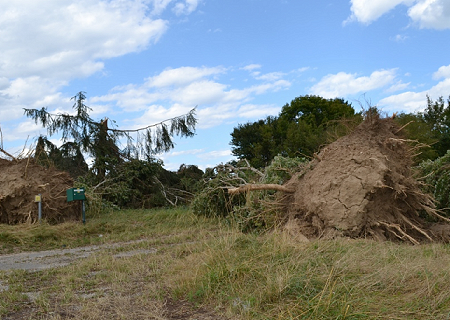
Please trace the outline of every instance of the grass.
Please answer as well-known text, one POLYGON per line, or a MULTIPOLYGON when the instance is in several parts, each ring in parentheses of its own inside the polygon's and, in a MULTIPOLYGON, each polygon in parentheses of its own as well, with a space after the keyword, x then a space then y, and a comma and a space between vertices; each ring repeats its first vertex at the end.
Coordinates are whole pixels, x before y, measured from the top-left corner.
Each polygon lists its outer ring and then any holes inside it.
POLYGON ((217 225, 213 220, 199 219, 188 212, 187 208, 178 208, 170 210, 123 210, 113 211, 90 218, 88 215, 86 225, 79 222, 70 222, 57 225, 50 225, 45 222, 38 224, 27 224, 11 226, 0 224, 0 254, 27 251, 67 248, 121 241, 127 241, 156 236, 162 237, 195 230, 201 232, 205 228, 212 228, 217 225))
POLYGON ((0 232, 6 240, 3 251, 28 251, 38 248, 52 248, 134 240, 143 241, 105 249, 65 267, 34 272, 17 271, 0 273, 0 285, 8 286, 7 290, 0 290, 0 317, 15 316, 30 319, 65 319, 71 317, 87 319, 220 319, 220 314, 232 319, 450 319, 450 246, 446 244, 425 244, 420 246, 345 239, 299 243, 281 231, 263 235, 244 234, 217 221, 196 217, 185 208, 168 210, 134 211, 121 211, 89 219, 87 225, 75 224, 28 226, 1 226, 0 232), (117 257, 118 253, 136 250, 136 255, 117 257), (139 253, 139 249, 157 249, 151 252, 139 253))

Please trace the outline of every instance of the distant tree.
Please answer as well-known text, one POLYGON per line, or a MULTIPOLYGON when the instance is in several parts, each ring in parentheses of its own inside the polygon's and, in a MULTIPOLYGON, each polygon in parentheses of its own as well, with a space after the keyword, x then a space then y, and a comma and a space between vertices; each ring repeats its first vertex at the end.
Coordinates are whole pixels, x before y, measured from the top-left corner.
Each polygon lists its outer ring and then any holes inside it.
POLYGON ((361 115, 356 113, 351 104, 341 99, 325 99, 321 97, 308 95, 295 98, 290 104, 284 105, 278 117, 271 117, 251 123, 237 125, 231 134, 232 153, 240 159, 246 159, 250 161, 251 165, 257 168, 267 166, 276 155, 292 157, 311 156, 324 144, 329 143, 347 132, 346 127, 352 127, 362 119, 361 115))
POLYGON ((399 125, 403 129, 401 130, 405 137, 411 140, 420 142, 425 146, 419 150, 417 155, 415 158, 416 164, 417 164, 425 160, 434 159, 438 158, 438 152, 434 148, 434 146, 438 141, 432 133, 432 129, 430 124, 425 121, 422 113, 402 113, 396 115, 395 120, 399 125))
POLYGON ((421 153, 417 158, 418 162, 425 160, 432 160, 445 155, 450 148, 450 96, 446 105, 442 96, 435 101, 427 95, 427 105, 423 112, 413 113, 404 113, 397 115, 395 119, 403 129, 402 130, 408 139, 415 140, 431 147, 428 148, 422 148, 421 153))
POLYGON ((435 101, 433 101, 427 94, 427 106, 424 111, 422 116, 425 122, 429 125, 431 129, 432 137, 438 141, 433 147, 435 149, 439 156, 444 156, 450 148, 450 95, 447 101, 447 105, 445 105, 445 102, 442 96, 435 101))

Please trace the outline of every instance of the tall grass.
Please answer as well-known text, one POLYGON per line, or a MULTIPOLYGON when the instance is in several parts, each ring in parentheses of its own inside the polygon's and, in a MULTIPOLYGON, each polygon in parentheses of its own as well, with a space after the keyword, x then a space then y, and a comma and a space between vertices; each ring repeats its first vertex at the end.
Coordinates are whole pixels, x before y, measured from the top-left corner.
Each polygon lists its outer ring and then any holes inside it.
POLYGON ((200 307, 214 313, 209 319, 219 318, 222 313, 230 319, 450 319, 450 246, 446 244, 428 244, 417 246, 387 242, 342 239, 299 243, 282 231, 261 235, 240 233, 236 228, 224 225, 217 221, 195 216, 186 209, 145 211, 123 211, 91 219, 85 226, 78 224, 2 227, 0 232, 10 238, 17 237, 18 241, 9 241, 9 250, 15 251, 32 250, 38 242, 43 248, 59 246, 70 238, 70 246, 101 241, 110 242, 138 239, 143 241, 100 251, 83 260, 76 261, 69 266, 32 273, 22 271, 0 272, 0 285, 8 286, 7 290, 0 290, 0 315, 21 315, 30 319, 64 319, 70 316, 81 319, 155 319, 176 318, 172 309, 179 301, 178 315, 184 312, 185 318, 202 319, 202 312, 194 313, 200 307), (130 256, 116 257, 116 253, 134 251, 139 253, 130 256), (138 249, 155 249, 141 254, 138 249))
POLYGON ((240 315, 244 319, 450 319, 450 266, 450 249, 449 245, 435 244, 414 246, 358 240, 317 241, 305 244, 295 243, 281 232, 263 236, 235 234, 210 242, 199 257, 199 261, 192 269, 186 270, 182 262, 178 265, 180 278, 175 291, 179 297, 188 296, 194 303, 218 303, 231 313, 240 315))

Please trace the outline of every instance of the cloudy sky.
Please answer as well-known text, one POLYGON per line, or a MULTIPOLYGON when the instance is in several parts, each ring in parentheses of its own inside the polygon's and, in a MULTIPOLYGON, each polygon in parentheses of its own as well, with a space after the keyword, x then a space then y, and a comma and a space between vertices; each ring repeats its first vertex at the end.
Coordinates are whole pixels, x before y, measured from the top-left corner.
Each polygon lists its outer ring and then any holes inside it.
POLYGON ((195 164, 203 168, 231 160, 230 135, 236 125, 278 114, 284 104, 301 95, 317 95, 327 98, 345 98, 358 110, 360 105, 376 105, 389 114, 395 111, 416 112, 425 108, 427 94, 434 98, 450 96, 450 0, 196 0, 0 0, 0 124, 3 148, 14 153, 32 143, 38 135, 47 132, 23 116, 23 108, 47 108, 53 112, 70 112, 72 105, 70 98, 80 91, 85 91, 88 99, 86 104, 93 109, 91 116, 99 120, 106 117, 116 120, 118 128, 131 129, 148 125, 187 112, 197 106, 198 125, 195 138, 176 139, 176 148, 161 156, 167 169, 176 170, 182 163, 195 164))

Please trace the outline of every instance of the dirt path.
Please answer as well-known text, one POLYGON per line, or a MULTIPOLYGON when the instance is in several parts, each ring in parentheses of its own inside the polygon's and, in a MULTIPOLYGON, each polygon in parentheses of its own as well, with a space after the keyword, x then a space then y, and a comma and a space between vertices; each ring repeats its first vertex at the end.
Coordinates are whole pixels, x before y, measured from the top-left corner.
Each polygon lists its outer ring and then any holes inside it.
MULTIPOLYGON (((26 252, 4 255, 0 255, 0 270, 4 271, 13 270, 20 270, 35 271, 58 267, 65 266, 79 259, 86 258, 92 254, 101 250, 118 248, 142 242, 144 240, 139 240, 133 241, 112 244, 96 245, 74 248, 52 250, 33 252, 26 252)), ((130 256, 143 253, 155 253, 158 249, 148 249, 144 250, 134 250, 126 251, 113 255, 115 257, 121 257, 130 256)))
MULTIPOLYGON (((123 258, 141 254, 158 254, 158 248, 151 248, 144 249, 136 248, 134 245, 147 241, 145 240, 140 240, 100 245, 96 245, 74 248, 61 249, 33 252, 23 252, 14 254, 0 255, 0 272, 11 272, 15 270, 23 270, 31 273, 38 271, 65 266, 80 260, 87 258, 93 254, 113 249, 117 252, 110 254, 116 258, 123 258)), ((218 315, 215 311, 203 308, 199 308, 186 301, 174 300, 168 297, 165 301, 147 301, 146 305, 154 309, 154 316, 148 318, 148 314, 144 316, 137 315, 135 310, 130 310, 129 319, 191 320, 195 319, 200 320, 227 320, 227 318, 218 315)), ((23 295, 27 296, 27 302, 22 302, 17 310, 12 310, 2 316, 2 312, 0 312, 0 320, 33 319, 73 319, 83 315, 79 313, 84 303, 98 303, 94 294, 83 294, 82 304, 72 306, 68 309, 64 308, 42 314, 36 306, 36 301, 40 300, 41 291, 30 290, 24 289, 23 295)), ((0 293, 7 293, 10 288, 8 283, 0 281, 0 293)), ((112 297, 104 296, 102 297, 105 301, 117 299, 114 292, 104 293, 112 297)), ((109 314, 107 313, 100 317, 102 320, 104 316, 113 319, 118 319, 114 313, 109 314)), ((129 297, 132 301, 134 297, 129 297)), ((121 297, 122 300, 127 297, 121 297)), ((94 315, 93 319, 97 319, 94 315)))

